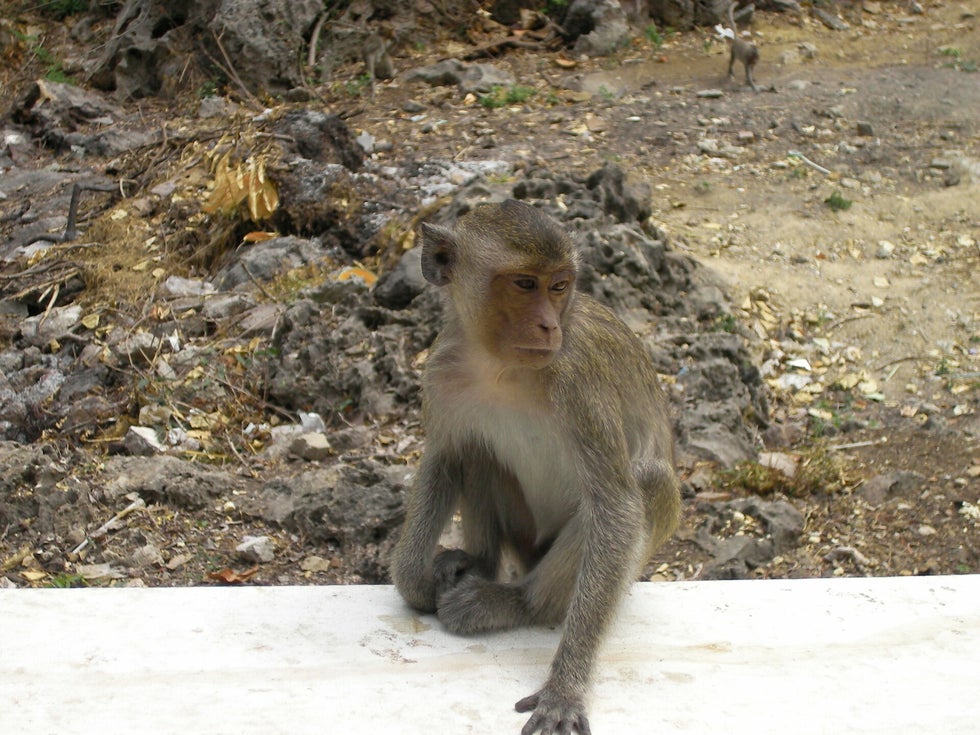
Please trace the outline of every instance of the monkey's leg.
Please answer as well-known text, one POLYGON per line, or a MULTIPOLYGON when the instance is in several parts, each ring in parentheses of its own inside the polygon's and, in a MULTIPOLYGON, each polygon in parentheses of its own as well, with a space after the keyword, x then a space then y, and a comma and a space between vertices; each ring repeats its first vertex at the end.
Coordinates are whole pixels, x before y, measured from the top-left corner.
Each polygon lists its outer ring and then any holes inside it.
POLYGON ((736 57, 734 46, 731 47, 730 54, 728 72, 728 78, 734 78, 734 73, 733 69, 736 57))
POLYGON ((495 580, 500 566, 503 531, 500 520, 512 514, 513 497, 521 497, 519 486, 511 474, 505 471, 493 457, 482 448, 474 447, 467 451, 467 461, 463 468, 460 510, 463 541, 463 549, 448 549, 438 554, 434 562, 437 600, 460 583, 467 576, 476 575, 489 580, 495 580))
POLYGON ((754 81, 752 73, 752 64, 745 64, 746 80, 753 90, 754 91, 759 91, 758 87, 754 81))
POLYGON ((535 624, 547 625, 560 623, 564 617, 575 586, 582 554, 582 541, 584 534, 579 516, 575 516, 565 527, 540 562, 524 579, 517 583, 502 583, 476 575, 464 576, 456 587, 440 597, 438 605, 438 616, 445 626, 454 633, 465 634, 506 629, 535 624))
POLYGON ((444 455, 424 455, 414 487, 408 498, 406 519, 394 552, 391 568, 391 576, 399 592, 410 605, 423 612, 434 612, 436 608, 436 584, 433 558, 438 539, 447 524, 456 504, 461 480, 461 472, 458 461, 444 455))

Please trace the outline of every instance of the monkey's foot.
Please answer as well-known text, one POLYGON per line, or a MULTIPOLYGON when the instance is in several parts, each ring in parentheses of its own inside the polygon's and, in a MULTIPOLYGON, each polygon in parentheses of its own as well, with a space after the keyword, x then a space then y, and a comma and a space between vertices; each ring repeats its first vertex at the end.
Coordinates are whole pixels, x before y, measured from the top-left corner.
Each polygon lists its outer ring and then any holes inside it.
POLYGON ((546 687, 540 691, 517 702, 514 708, 519 712, 534 712, 521 731, 521 735, 532 735, 539 732, 543 735, 569 735, 573 732, 577 732, 581 735, 592 735, 584 706, 578 698, 565 697, 553 694, 546 687))
POLYGON ((449 591, 457 587, 463 578, 474 570, 474 559, 464 551, 459 549, 448 549, 437 554, 433 562, 436 591, 436 599, 438 600, 449 591))

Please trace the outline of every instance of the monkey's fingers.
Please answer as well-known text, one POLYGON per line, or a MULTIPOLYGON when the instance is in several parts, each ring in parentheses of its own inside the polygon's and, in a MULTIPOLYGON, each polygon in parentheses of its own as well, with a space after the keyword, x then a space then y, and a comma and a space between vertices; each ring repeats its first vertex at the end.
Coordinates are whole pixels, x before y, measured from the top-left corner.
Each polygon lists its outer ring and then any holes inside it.
POLYGON ((521 735, 533 735, 539 732, 543 735, 570 735, 574 732, 584 735, 591 735, 591 729, 583 707, 579 704, 571 702, 555 702, 551 704, 542 701, 542 691, 521 699, 516 703, 515 708, 518 712, 534 712, 521 731, 521 735))

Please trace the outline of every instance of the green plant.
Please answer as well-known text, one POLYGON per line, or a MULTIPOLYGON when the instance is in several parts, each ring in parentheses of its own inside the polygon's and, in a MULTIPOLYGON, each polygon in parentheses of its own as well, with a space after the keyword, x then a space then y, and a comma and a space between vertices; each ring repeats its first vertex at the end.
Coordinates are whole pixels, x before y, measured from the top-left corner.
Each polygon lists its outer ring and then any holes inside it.
POLYGON ((655 24, 649 24, 646 28, 644 33, 647 39, 658 49, 664 43, 664 37, 655 24))
POLYGON ((47 586, 51 588, 65 589, 83 587, 88 586, 84 577, 77 574, 62 573, 51 578, 47 586))
POLYGON ((202 99, 216 96, 218 91, 217 83, 213 80, 209 80, 201 84, 197 91, 198 97, 202 99))
POLYGON ((733 314, 728 313, 726 314, 721 314, 716 318, 713 326, 713 330, 729 333, 731 334, 736 332, 737 328, 737 319, 733 314))
POLYGON ((602 98, 607 101, 613 101, 615 94, 610 90, 604 85, 600 85, 597 94, 602 98))
POLYGON ((46 2, 42 2, 39 6, 39 10, 60 20, 72 15, 84 12, 90 9, 88 0, 49 0, 46 2))
POLYGON ((778 493, 791 497, 804 497, 817 493, 831 493, 845 487, 844 467, 836 456, 818 444, 799 457, 791 477, 779 469, 751 461, 740 462, 730 469, 720 471, 716 477, 722 487, 729 490, 738 490, 752 495, 767 496, 778 493))
POLYGON ((365 89, 370 88, 371 79, 369 75, 365 73, 353 79, 349 80, 344 83, 344 88, 347 94, 352 97, 358 97, 362 95, 365 89))
POLYGON ((71 79, 64 71, 60 61, 53 56, 43 45, 43 36, 25 34, 11 28, 13 35, 22 43, 28 46, 30 52, 36 59, 47 67, 44 74, 45 78, 51 81, 65 83, 72 83, 71 79))
POLYGON ((850 199, 846 199, 840 192, 836 191, 823 201, 833 210, 840 211, 849 209, 853 203, 850 199))
POLYGON ((535 93, 534 88, 517 85, 513 85, 509 87, 505 87, 501 85, 494 85, 488 93, 479 97, 479 103, 484 107, 488 109, 494 109, 516 104, 520 104, 531 98, 535 93))

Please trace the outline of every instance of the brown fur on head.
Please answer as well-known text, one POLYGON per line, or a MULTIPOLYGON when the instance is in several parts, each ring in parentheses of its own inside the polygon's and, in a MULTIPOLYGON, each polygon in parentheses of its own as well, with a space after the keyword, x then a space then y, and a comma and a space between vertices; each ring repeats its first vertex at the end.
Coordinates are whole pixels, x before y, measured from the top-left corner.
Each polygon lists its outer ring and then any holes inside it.
POLYGON ((563 317, 573 297, 578 261, 574 246, 567 234, 552 220, 530 205, 508 199, 497 207, 478 206, 458 221, 454 229, 425 224, 419 229, 422 246, 422 270, 425 278, 437 286, 448 286, 450 307, 463 329, 504 366, 543 367, 550 363, 561 347, 563 317))

